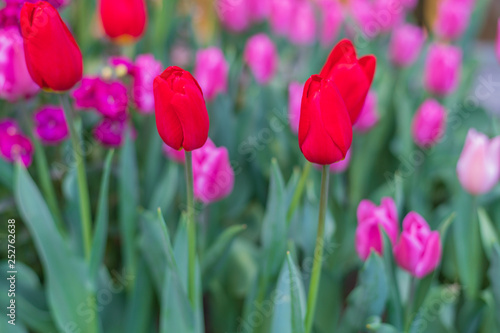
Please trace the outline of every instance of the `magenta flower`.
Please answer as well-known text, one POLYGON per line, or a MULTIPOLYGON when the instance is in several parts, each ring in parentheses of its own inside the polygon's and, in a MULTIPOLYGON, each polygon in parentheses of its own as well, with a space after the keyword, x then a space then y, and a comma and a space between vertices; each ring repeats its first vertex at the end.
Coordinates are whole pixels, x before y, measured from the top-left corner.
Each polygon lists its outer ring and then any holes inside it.
POLYGON ((294 8, 294 14, 293 24, 290 25, 288 38, 293 44, 300 45, 309 45, 313 43, 315 39, 316 33, 316 21, 314 9, 310 1, 296 1, 294 8))
POLYGON ((126 113, 128 102, 127 88, 123 83, 117 80, 109 82, 100 80, 96 82, 95 99, 96 104, 95 107, 99 113, 106 117, 113 118, 119 117, 126 113))
POLYGON ((394 65, 401 67, 407 67, 412 65, 417 59, 425 42, 426 34, 424 30, 417 26, 409 24, 406 24, 394 29, 389 47, 389 51, 390 59, 394 65))
POLYGON ((465 190, 474 195, 484 194, 488 192, 498 183, 500 176, 500 135, 490 140, 487 136, 473 129, 469 129, 465 144, 457 164, 457 173, 459 181, 465 190))
POLYGON ((374 26, 381 32, 387 32, 399 25, 404 21, 405 9, 402 5, 401 0, 374 0, 373 5, 373 12, 371 20, 367 23, 367 27, 374 26))
POLYGON ((447 95, 454 91, 458 86, 460 78, 462 61, 462 52, 460 48, 454 46, 441 44, 432 44, 429 49, 424 71, 424 85, 426 89, 432 93, 439 95, 447 95))
POLYGON ((210 47, 210 48, 199 50, 196 55, 196 60, 194 72, 194 76, 198 82, 203 92, 204 96, 207 100, 213 99, 217 94, 227 92, 227 83, 229 66, 221 49, 214 47, 210 47))
POLYGON ((278 54, 275 46, 271 39, 266 34, 256 34, 247 41, 244 52, 244 59, 250 68, 256 80, 260 84, 267 84, 272 78, 277 70, 278 62, 278 54))
POLYGON ((305 85, 297 82, 291 82, 289 85, 289 99, 288 112, 290 127, 293 133, 298 134, 298 130, 300 117, 300 111, 303 91, 305 85))
POLYGON ((272 32, 276 35, 285 37, 289 35, 289 33, 293 20, 295 9, 295 5, 297 0, 271 0, 271 8, 270 15, 269 19, 272 32))
POLYGON ((117 118, 103 118, 94 129, 94 138, 104 146, 112 148, 118 147, 122 145, 124 140, 125 135, 125 131, 127 128, 127 121, 125 116, 117 118))
MULTIPOLYGON (((175 162, 180 164, 184 164, 185 162, 185 153, 183 149, 179 150, 177 150, 165 144, 163 144, 163 152, 169 159, 174 161, 175 162)), ((196 153, 197 149, 193 152, 196 153)))
POLYGON ((221 200, 227 196, 232 192, 234 185, 234 172, 231 166, 227 149, 224 147, 216 147, 209 138, 204 146, 193 153, 193 170, 194 192, 195 198, 206 204, 221 200))
POLYGON ((342 160, 338 162, 334 163, 329 166, 329 171, 332 173, 341 173, 345 171, 346 171, 349 166, 351 158, 351 149, 349 149, 346 154, 345 158, 342 160))
POLYGON ((0 29, 0 97, 12 102, 22 98, 27 98, 33 96, 39 91, 39 87, 32 79, 28 71, 26 64, 24 50, 23 40, 20 34, 18 27, 13 26, 4 29, 0 29))
POLYGON ((32 162, 33 151, 34 149, 30 139, 22 134, 16 122, 10 119, 5 119, 0 122, 0 157, 12 163, 19 161, 26 167, 30 166, 32 162))
POLYGON ((152 54, 145 54, 137 56, 133 70, 134 81, 133 82, 133 99, 138 110, 144 113, 149 113, 154 112, 154 103, 153 84, 154 78, 162 72, 163 68, 162 64, 158 60, 157 62, 152 54))
POLYGON ((367 96, 362 110, 353 128, 354 129, 359 132, 367 132, 373 128, 377 124, 379 120, 379 115, 377 109, 377 96, 374 91, 370 91, 367 96))
POLYGON ((342 7, 340 3, 336 0, 319 0, 318 3, 320 11, 321 16, 320 21, 319 38, 321 43, 323 47, 330 47, 335 41, 339 33, 343 20, 342 7))
POLYGON ((229 0, 217 0, 216 5, 216 10, 219 18, 224 27, 231 31, 236 32, 241 32, 245 30, 249 27, 252 22, 252 4, 253 0, 239 0, 235 1, 229 0))
POLYGON ((119 68, 124 68, 125 70, 124 69, 125 74, 133 75, 136 65, 134 62, 127 57, 123 56, 113 56, 115 57, 110 57, 108 61, 110 65, 118 69, 119 68))
POLYGON ((381 202, 381 206, 377 206, 372 202, 368 200, 362 200, 359 205, 357 211, 358 226, 356 230, 355 243, 357 253, 362 260, 366 260, 369 256, 372 250, 379 254, 383 254, 383 237, 381 233, 380 228, 384 229, 393 245, 396 243, 399 231, 399 225, 396 206, 392 198, 384 197, 381 202))
POLYGON ((101 79, 97 77, 87 76, 82 79, 79 87, 74 90, 71 94, 75 102, 75 108, 80 109, 95 108, 97 104, 96 99, 96 94, 98 82, 101 82, 101 79))
POLYGON ((449 40, 454 40, 460 37, 465 31, 468 25, 473 7, 466 2, 447 0, 445 0, 439 3, 437 18, 434 25, 434 30, 437 36, 438 36, 442 39, 449 40))
POLYGON ((49 145, 56 144, 66 139, 69 135, 69 131, 63 109, 57 106, 45 106, 39 110, 34 114, 35 132, 36 136, 44 143, 49 145))
POLYGON ((412 126, 412 136, 416 144, 422 147, 428 148, 438 143, 444 134, 446 128, 447 110, 434 99, 429 99, 423 102, 417 111, 413 119, 412 126))
POLYGON ((271 4, 269 0, 259 1, 253 1, 251 0, 249 1, 251 17, 253 21, 257 22, 262 20, 268 17, 271 9, 271 4))
POLYGON ((438 265, 441 259, 442 249, 439 231, 432 231, 426 221, 416 212, 411 212, 403 219, 403 229, 399 241, 394 247, 394 254, 395 260, 399 266, 417 278, 422 278, 434 270, 438 265))

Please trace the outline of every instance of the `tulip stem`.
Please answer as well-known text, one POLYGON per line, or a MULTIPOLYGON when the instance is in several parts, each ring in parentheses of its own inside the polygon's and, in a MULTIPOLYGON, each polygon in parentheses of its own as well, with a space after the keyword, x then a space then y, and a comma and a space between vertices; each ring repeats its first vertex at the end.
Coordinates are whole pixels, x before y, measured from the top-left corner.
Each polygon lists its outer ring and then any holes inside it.
POLYGON ((63 107, 68 125, 73 150, 74 162, 76 164, 77 172, 77 179, 79 194, 79 206, 81 219, 84 254, 87 261, 90 259, 91 247, 91 227, 92 229, 91 212, 87 180, 85 168, 85 162, 83 153, 80 133, 77 131, 72 114, 72 108, 68 96, 65 94, 60 94, 61 103, 63 107))
POLYGON ((196 304, 195 295, 195 273, 196 251, 196 231, 195 218, 194 201, 193 180, 192 157, 192 153, 185 151, 185 167, 187 191, 187 222, 188 244, 188 295, 193 308, 196 304))
POLYGON ((323 258, 324 238, 324 230, 328 196, 329 172, 329 165, 324 165, 322 170, 321 191, 319 212, 318 225, 315 249, 314 252, 314 259, 311 278, 307 303, 307 309, 305 321, 305 332, 310 333, 312 330, 313 323, 316 305, 316 301, 319 287, 321 272, 323 258))
POLYGON ((291 220, 301 198, 306 184, 307 179, 311 169, 312 164, 306 161, 302 171, 301 177, 300 178, 296 189, 292 198, 290 206, 288 210, 286 220, 288 224, 290 224, 291 220))

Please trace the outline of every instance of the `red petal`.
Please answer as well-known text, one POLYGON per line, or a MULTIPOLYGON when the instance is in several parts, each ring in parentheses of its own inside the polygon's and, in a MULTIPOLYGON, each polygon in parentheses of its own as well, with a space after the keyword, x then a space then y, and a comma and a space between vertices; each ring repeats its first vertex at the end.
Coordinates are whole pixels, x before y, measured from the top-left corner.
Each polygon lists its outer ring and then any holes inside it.
POLYGON ((319 75, 324 78, 328 78, 331 76, 334 69, 336 65, 341 64, 351 64, 357 62, 356 52, 354 47, 351 41, 347 39, 343 39, 334 47, 327 60, 319 75))

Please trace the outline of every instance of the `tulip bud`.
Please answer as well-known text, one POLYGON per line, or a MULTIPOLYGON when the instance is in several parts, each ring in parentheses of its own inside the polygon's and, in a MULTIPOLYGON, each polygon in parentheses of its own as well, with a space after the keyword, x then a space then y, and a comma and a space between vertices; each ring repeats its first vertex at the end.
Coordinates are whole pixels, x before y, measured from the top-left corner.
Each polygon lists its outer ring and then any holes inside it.
POLYGON ((422 278, 434 270, 438 265, 441 259, 442 249, 439 231, 432 231, 426 221, 420 215, 415 212, 411 212, 403 219, 403 229, 398 243, 394 247, 394 256, 395 260, 399 266, 417 278, 422 278))
POLYGON ((367 132, 371 129, 378 123, 379 119, 379 115, 377 109, 377 96, 374 91, 370 91, 366 98, 365 103, 356 123, 353 128, 355 130, 359 132, 367 132))
POLYGON ((138 110, 144 113, 150 113, 154 111, 154 99, 153 86, 154 78, 161 73, 163 67, 161 63, 155 59, 153 55, 149 54, 145 54, 137 57, 133 71, 133 75, 134 79, 133 84, 133 99, 138 110))
POLYGON ((300 115, 300 111, 303 91, 305 85, 297 82, 292 82, 289 86, 289 98, 288 113, 289 117, 290 127, 293 133, 298 134, 300 115))
POLYGON ((357 216, 358 224, 355 236, 355 245, 357 253, 362 260, 367 260, 372 250, 381 255, 383 254, 384 248, 384 239, 380 229, 382 227, 393 245, 396 243, 399 231, 399 224, 396 206, 392 198, 386 197, 381 200, 381 205, 377 206, 372 202, 368 200, 362 200, 357 209, 357 216))
POLYGON ((236 1, 224 0, 217 0, 215 7, 219 18, 224 27, 234 32, 241 32, 245 30, 250 26, 252 18, 251 9, 252 4, 253 0, 240 0, 236 1))
POLYGON ((394 29, 390 43, 389 48, 390 59, 395 66, 402 67, 407 67, 412 65, 417 59, 419 55, 426 38, 425 31, 420 27, 409 24, 406 24, 394 29))
POLYGON ((69 131, 63 109, 57 106, 46 106, 34 113, 35 132, 36 136, 42 140, 42 142, 49 145, 57 144, 69 137, 69 131))
POLYGON ((297 45, 309 45, 313 43, 315 38, 316 30, 316 21, 314 9, 310 1, 299 1, 295 4, 294 13, 294 17, 293 24, 290 25, 289 30, 289 40, 293 43, 297 45))
POLYGON ((317 75, 313 75, 306 83, 304 88, 301 106, 299 128, 299 146, 306 159, 312 163, 323 165, 331 164, 340 161, 344 159, 351 145, 352 139, 352 127, 348 112, 341 95, 332 81, 321 77, 317 75))
POLYGON ((275 46, 271 39, 266 34, 256 34, 247 41, 244 52, 244 59, 250 68, 256 80, 260 84, 265 84, 269 82, 275 74, 278 64, 278 54, 275 46))
POLYGON ((445 0, 439 3, 437 18, 434 27, 435 34, 443 39, 454 40, 461 36, 467 28, 472 9, 470 5, 465 2, 445 0))
POLYGON ((469 129, 465 144, 457 164, 457 173, 459 181, 466 191, 474 195, 484 194, 490 191, 498 182, 500 175, 500 136, 493 139, 489 140, 487 136, 473 129, 469 129))
POLYGON ((13 102, 21 98, 25 98, 33 96, 39 91, 39 87, 32 79, 28 71, 26 64, 24 51, 23 40, 17 27, 10 27, 0 30, 0 48, 2 51, 2 57, 0 57, 0 97, 9 100, 7 101, 13 102))
POLYGON ((496 53, 499 63, 500 61, 500 18, 498 21, 497 33, 496 44, 496 53))
POLYGON ((193 174, 194 194, 195 198, 206 204, 214 202, 222 199, 231 193, 234 186, 234 172, 230 164, 228 152, 225 147, 216 147, 209 138, 206 144, 200 149, 193 153, 193 174))
POLYGON ((30 166, 32 162, 33 150, 33 146, 29 138, 28 138, 22 134, 16 122, 10 119, 5 119, 0 122, 0 156, 9 162, 15 163, 13 162, 19 161, 26 167, 30 166))
POLYGON ((449 45, 432 44, 429 49, 424 71, 424 85, 426 89, 432 93, 439 95, 447 95, 454 91, 457 87, 459 82, 462 62, 462 52, 460 48, 449 45))
POLYGON ((144 0, 100 0, 99 11, 100 9, 100 16, 103 28, 107 36, 118 43, 129 43, 139 38, 144 33, 147 23, 147 14, 146 5, 144 0))
POLYGON ((222 51, 216 47, 212 47, 198 51, 196 58, 196 62, 194 71, 194 75, 200 86, 207 100, 213 99, 217 94, 227 92, 227 81, 229 66, 222 51))
POLYGON ((415 143, 421 147, 429 148, 439 142, 443 135, 446 129, 446 122, 447 116, 446 109, 433 99, 428 99, 418 109, 413 119, 412 126, 412 135, 415 143))
POLYGON ((65 91, 70 89, 82 78, 83 66, 82 54, 76 42, 65 24, 54 7, 45 1, 40 1, 34 4, 26 3, 22 6, 20 24, 24 42, 26 62, 28 70, 32 78, 41 88, 56 91, 65 91))
POLYGON ((339 92, 343 99, 349 113, 352 124, 355 124, 363 107, 375 73, 376 61, 374 56, 370 55, 357 59, 356 52, 350 40, 344 39, 337 44, 332 51, 319 75, 324 78, 332 80, 337 87, 339 92))
POLYGON ((321 12, 321 16, 319 37, 321 44, 325 47, 330 46, 334 42, 338 35, 341 26, 343 21, 342 7, 340 3, 336 0, 319 0, 318 4, 320 8, 321 12))
POLYGON ((193 76, 188 72, 178 67, 173 66, 167 68, 163 73, 155 78, 154 83, 155 111, 157 128, 160 136, 165 143, 176 150, 183 148, 187 151, 191 151, 202 147, 205 143, 208 137, 209 123, 209 119, 202 91, 199 85, 193 76))

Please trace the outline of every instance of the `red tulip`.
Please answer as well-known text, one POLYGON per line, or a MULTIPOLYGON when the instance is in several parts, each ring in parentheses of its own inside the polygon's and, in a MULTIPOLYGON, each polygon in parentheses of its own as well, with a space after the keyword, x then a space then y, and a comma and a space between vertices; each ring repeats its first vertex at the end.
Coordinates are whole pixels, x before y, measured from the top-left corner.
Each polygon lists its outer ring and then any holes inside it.
POLYGON ((75 40, 55 8, 46 1, 40 1, 34 4, 30 3, 25 3, 22 7, 20 19, 21 31, 23 37, 26 62, 28 70, 34 82, 42 88, 57 91, 63 91, 71 89, 82 77, 83 67, 82 54, 75 40))
POLYGON ((175 66, 170 66, 163 73, 155 78, 154 83, 155 112, 158 131, 163 141, 169 146, 174 149, 179 150, 183 148, 187 151, 191 151, 199 148, 203 146, 208 138, 209 120, 207 111, 202 91, 198 83, 192 75, 187 71, 175 66))
POLYGON ((147 14, 146 5, 144 0, 100 0, 100 16, 105 33, 112 39, 120 43, 125 43, 133 41, 141 36, 145 30, 147 22, 147 14))
POLYGON ((339 92, 333 81, 323 78, 318 75, 313 75, 305 84, 302 100, 299 127, 299 145, 302 152, 308 161, 318 164, 325 165, 340 161, 344 159, 351 145, 352 139, 352 127, 349 113, 339 92))
POLYGON ((332 80, 335 84, 343 99, 349 113, 352 124, 356 122, 362 109, 375 73, 376 59, 373 55, 368 55, 358 59, 356 55, 356 51, 351 41, 344 39, 337 44, 332 51, 319 75, 323 78, 332 80))

